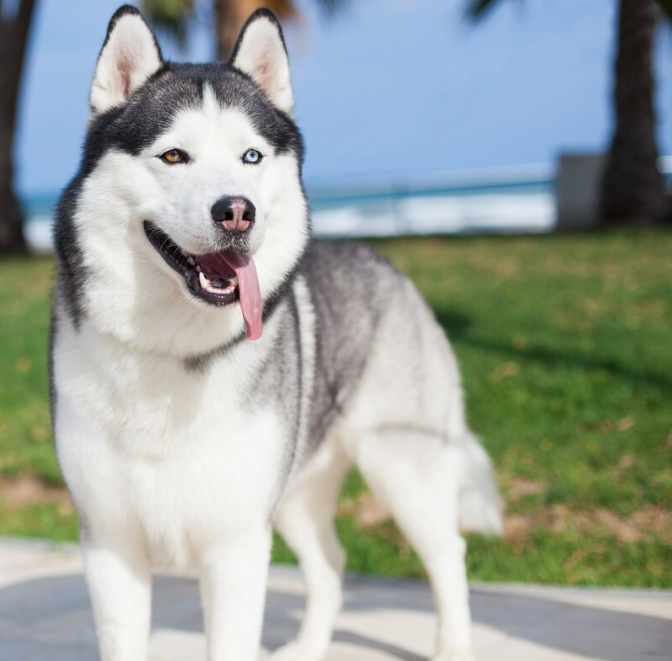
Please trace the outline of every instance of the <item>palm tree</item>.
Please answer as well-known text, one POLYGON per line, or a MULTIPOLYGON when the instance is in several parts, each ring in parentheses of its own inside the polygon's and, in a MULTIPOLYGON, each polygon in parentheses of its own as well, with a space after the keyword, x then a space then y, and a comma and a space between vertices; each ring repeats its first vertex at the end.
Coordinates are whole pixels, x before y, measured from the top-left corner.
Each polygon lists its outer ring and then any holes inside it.
MULTIPOLYGON (((656 121, 654 102, 654 82, 652 66, 653 47, 660 8, 668 18, 672 19, 672 0, 619 0, 618 46, 615 67, 615 85, 614 96, 615 130, 611 143, 601 190, 601 219, 606 225, 625 222, 644 223, 662 218, 666 212, 667 203, 663 180, 657 166, 658 152, 655 133, 656 121)), ((467 15, 475 23, 488 15, 502 0, 468 0, 467 15)))
MULTIPOLYGON (((292 0, 213 0, 212 5, 217 48, 217 59, 225 62, 233 49, 237 36, 248 17, 258 8, 265 7, 272 10, 281 21, 296 20, 299 16, 299 11, 292 0)), ((165 30, 180 42, 184 41, 187 32, 189 16, 196 12, 194 0, 142 0, 142 9, 156 26, 165 30)), ((330 14, 348 0, 318 0, 318 4, 330 14)))
POLYGON ((665 215, 667 203, 663 180, 657 167, 658 151, 656 140, 656 116, 654 104, 654 81, 652 65, 653 46, 658 16, 657 6, 650 0, 619 0, 618 52, 615 65, 615 82, 614 97, 616 126, 612 139, 602 186, 601 212, 605 223, 616 223, 631 219, 637 222, 646 222, 659 219, 665 215))
POLYGON ((217 59, 221 61, 227 60, 232 51, 239 32, 250 15, 258 8, 265 7, 272 10, 280 20, 285 21, 295 19, 299 13, 291 0, 214 0, 215 22, 215 28, 217 40, 217 59))
POLYGON ((4 3, 0 0, 0 197, 0 253, 23 248, 25 244, 22 231, 22 214, 20 205, 14 190, 14 174, 13 147, 20 87, 29 31, 36 0, 22 0, 4 3))

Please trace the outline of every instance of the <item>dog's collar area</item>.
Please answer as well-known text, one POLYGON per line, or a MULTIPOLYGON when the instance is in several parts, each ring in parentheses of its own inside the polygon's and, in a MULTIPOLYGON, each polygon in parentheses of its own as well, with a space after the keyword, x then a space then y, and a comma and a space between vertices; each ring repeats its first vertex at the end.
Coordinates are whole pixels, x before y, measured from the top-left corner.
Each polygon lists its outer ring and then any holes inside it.
POLYGON ((229 250, 201 255, 193 255, 184 251, 164 232, 152 222, 146 221, 142 224, 147 238, 168 265, 185 278, 190 293, 209 304, 221 307, 239 301, 246 326, 248 339, 259 339, 262 331, 262 299, 254 261, 249 256, 229 250))

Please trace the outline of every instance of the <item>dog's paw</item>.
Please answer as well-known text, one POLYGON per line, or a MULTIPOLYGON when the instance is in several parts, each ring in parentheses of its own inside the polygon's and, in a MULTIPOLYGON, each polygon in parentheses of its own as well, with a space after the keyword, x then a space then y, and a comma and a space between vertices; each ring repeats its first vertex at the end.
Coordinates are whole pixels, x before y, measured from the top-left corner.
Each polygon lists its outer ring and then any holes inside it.
POLYGON ((321 661, 323 654, 310 649, 309 647, 303 645, 297 641, 286 644, 274 652, 269 656, 269 661, 321 661))

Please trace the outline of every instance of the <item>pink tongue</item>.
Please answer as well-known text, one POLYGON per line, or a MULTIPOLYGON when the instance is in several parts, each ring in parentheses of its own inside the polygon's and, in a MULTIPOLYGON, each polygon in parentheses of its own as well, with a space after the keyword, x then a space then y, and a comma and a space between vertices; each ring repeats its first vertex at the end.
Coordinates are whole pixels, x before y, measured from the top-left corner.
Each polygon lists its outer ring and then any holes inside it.
POLYGON ((230 252, 218 253, 235 272, 238 280, 239 296, 243 316, 247 330, 247 338, 253 340, 259 339, 262 334, 262 313, 263 309, 260 288, 255 265, 253 259, 244 255, 230 252))

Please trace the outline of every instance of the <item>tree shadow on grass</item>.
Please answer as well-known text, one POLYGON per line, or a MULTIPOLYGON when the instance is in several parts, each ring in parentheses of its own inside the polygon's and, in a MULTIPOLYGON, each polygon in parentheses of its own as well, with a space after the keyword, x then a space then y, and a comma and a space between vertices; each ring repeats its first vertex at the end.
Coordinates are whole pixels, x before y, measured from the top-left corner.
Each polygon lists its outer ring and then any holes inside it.
POLYGON ((539 362, 553 368, 576 368, 592 371, 601 370, 619 378, 634 382, 645 382, 672 393, 672 376, 662 373, 638 369, 625 365, 613 359, 603 359, 586 352, 561 352, 538 345, 529 345, 519 349, 512 347, 508 338, 500 340, 492 340, 477 336, 472 332, 473 322, 466 314, 447 308, 434 308, 437 320, 447 333, 449 339, 454 342, 489 352, 507 355, 513 361, 539 362))
MULTIPOLYGON (((670 619, 585 605, 570 604, 562 596, 577 593, 554 590, 548 598, 519 588, 499 588, 475 587, 470 593, 474 621, 499 630, 511 638, 526 640, 546 648, 599 661, 635 661, 654 658, 669 659, 672 648, 672 625, 670 619)), ((89 601, 83 575, 67 575, 29 580, 0 589, 0 661, 89 661, 98 657, 89 601)), ((351 617, 357 613, 378 614, 382 619, 390 610, 429 615, 433 612, 431 592, 426 582, 349 577, 346 582, 345 610, 351 617)), ((155 579, 153 628, 202 633, 202 618, 197 581, 188 579, 160 577, 155 579)), ((296 636, 304 601, 301 595, 276 589, 268 594, 263 644, 268 649, 274 649, 296 636)), ((425 661, 414 651, 376 635, 362 634, 363 625, 356 631, 338 628, 333 639, 369 652, 376 651, 401 661, 425 661)), ((649 593, 649 597, 669 606, 672 596, 668 593, 649 593)))

